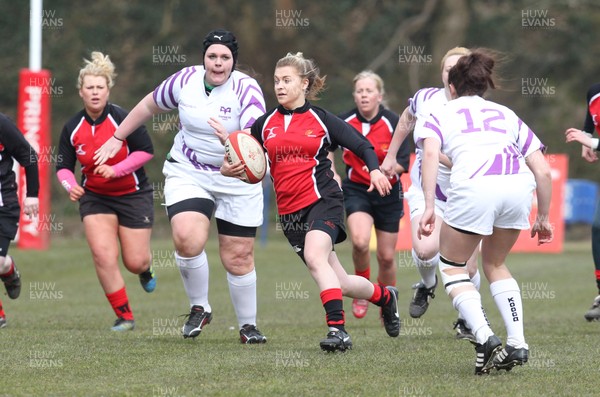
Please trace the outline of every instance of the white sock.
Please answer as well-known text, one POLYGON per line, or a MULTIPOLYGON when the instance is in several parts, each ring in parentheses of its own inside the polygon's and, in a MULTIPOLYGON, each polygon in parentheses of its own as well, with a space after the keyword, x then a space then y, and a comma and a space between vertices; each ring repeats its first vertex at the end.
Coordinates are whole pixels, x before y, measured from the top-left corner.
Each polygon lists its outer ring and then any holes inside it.
POLYGON ((490 284, 490 290, 496 304, 502 316, 507 332, 507 340, 506 344, 518 348, 529 348, 525 342, 523 323, 523 311, 522 300, 519 286, 514 278, 510 278, 497 281, 490 284))
POLYGON ((481 280, 480 274, 478 270, 477 270, 474 276, 470 278, 475 287, 478 291, 480 290, 481 280))
POLYGON ((412 253, 413 259, 421 276, 423 282, 426 288, 430 288, 434 286, 436 281, 436 271, 438 266, 439 260, 439 253, 434 256, 433 258, 426 260, 419 259, 414 249, 413 248, 412 253))
POLYGON ((456 296, 452 301, 454 307, 459 311, 460 317, 464 319, 475 336, 478 343, 482 344, 486 342, 488 338, 494 334, 489 325, 481 304, 481 297, 478 291, 465 291, 456 296))
POLYGON ((209 279, 209 267, 205 250, 200 255, 190 258, 182 257, 175 253, 176 262, 179 268, 184 287, 190 303, 190 307, 194 305, 202 305, 205 311, 211 312, 211 307, 208 301, 209 279))
MULTIPOLYGON (((477 270, 474 276, 470 279, 473 284, 479 292, 481 279, 479 271, 477 270)), ((464 320, 464 318, 462 318, 459 312, 458 318, 464 320)))
POLYGON ((238 321, 239 328, 246 324, 256 325, 257 305, 256 291, 257 283, 256 271, 254 269, 250 272, 241 276, 237 276, 227 273, 227 278, 229 286, 230 295, 238 321))

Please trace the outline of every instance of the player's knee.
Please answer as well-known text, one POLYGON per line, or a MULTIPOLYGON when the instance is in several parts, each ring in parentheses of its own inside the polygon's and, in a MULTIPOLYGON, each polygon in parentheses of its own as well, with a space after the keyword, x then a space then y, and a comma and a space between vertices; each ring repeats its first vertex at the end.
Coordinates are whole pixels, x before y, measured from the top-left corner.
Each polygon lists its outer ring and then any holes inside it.
POLYGON ((197 241, 190 238, 177 238, 176 239, 174 235, 174 242, 175 248, 178 254, 183 257, 189 257, 187 258, 195 257, 201 254, 204 250, 204 246, 197 241))
POLYGON ((172 234, 173 242, 176 250, 182 257, 194 257, 199 255, 204 249, 206 241, 203 237, 203 233, 195 233, 193 230, 179 227, 180 228, 172 228, 172 234))
POLYGON ((307 267, 311 272, 317 270, 319 267, 320 260, 319 255, 317 255, 309 250, 304 250, 303 253, 303 258, 305 262, 307 267))
POLYGON ((395 256, 395 252, 378 252, 377 255, 377 260, 381 268, 388 269, 395 267, 395 262, 394 264, 395 256))
POLYGON ((442 281, 447 294, 450 295, 453 290, 457 288, 472 285, 466 267, 466 263, 456 263, 448 260, 440 255, 439 267, 442 281))
POLYGON ((438 247, 431 246, 425 245, 423 246, 415 246, 412 251, 412 255, 417 259, 422 262, 426 262, 430 261, 438 255, 438 247))
POLYGON ((129 271, 136 274, 140 274, 149 268, 151 261, 151 255, 149 251, 145 253, 139 253, 127 256, 124 260, 124 264, 129 271))
POLYGON ((354 237, 352 243, 352 248, 357 254, 364 255, 369 253, 370 243, 370 238, 369 240, 359 237, 354 237))

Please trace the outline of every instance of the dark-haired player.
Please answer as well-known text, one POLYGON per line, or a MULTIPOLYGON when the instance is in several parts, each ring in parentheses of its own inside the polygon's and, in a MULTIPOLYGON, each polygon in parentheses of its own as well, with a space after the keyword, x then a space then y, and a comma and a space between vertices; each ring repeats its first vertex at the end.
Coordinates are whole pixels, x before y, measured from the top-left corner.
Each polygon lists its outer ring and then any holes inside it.
MULTIPOLYGON (((25 170, 27 190, 23 203, 23 212, 28 216, 38 216, 39 204, 38 196, 39 186, 38 161, 37 154, 14 123, 6 116, 0 113, 0 279, 4 283, 9 299, 16 299, 20 296, 21 284, 20 276, 13 259, 8 253, 10 242, 16 237, 19 221, 21 208, 17 191, 16 175, 13 170, 13 157, 25 170)), ((0 300, 0 329, 6 326, 6 316, 0 300)))
POLYGON ((436 178, 441 150, 451 161, 450 187, 440 233, 440 261, 439 266, 442 282, 455 307, 472 330, 476 340, 476 357, 475 374, 487 373, 493 367, 507 370, 528 360, 528 345, 525 340, 523 326, 523 311, 519 286, 506 265, 506 258, 522 230, 530 227, 529 221, 533 192, 537 193, 538 210, 531 235, 538 234, 538 244, 550 242, 554 235, 548 218, 551 195, 551 181, 550 168, 543 156, 543 145, 530 128, 509 108, 486 100, 482 97, 488 88, 495 88, 493 72, 495 60, 483 52, 475 51, 460 58, 448 73, 448 87, 453 99, 444 106, 432 112, 423 125, 418 125, 415 130, 416 141, 423 150, 422 177, 426 206, 419 225, 419 235, 430 235, 436 226, 435 203, 436 178), (484 273, 490 283, 490 291, 503 319, 507 334, 505 348, 489 326, 482 306, 480 294, 470 279, 466 263, 480 243, 484 273))
MULTIPOLYGON (((439 227, 442 222, 450 176, 450 164, 443 158, 438 171, 435 204, 436 217, 438 225, 430 236, 417 236, 419 222, 425 208, 425 200, 422 188, 421 178, 422 148, 415 147, 415 161, 410 173, 411 185, 405 196, 409 207, 411 223, 412 257, 421 278, 419 282, 413 285, 414 293, 409 306, 409 315, 414 318, 419 318, 426 313, 437 286, 437 269, 439 262, 439 227)), ((444 106, 451 98, 448 88, 427 87, 420 89, 409 100, 409 104, 403 112, 390 143, 390 147, 381 167, 382 171, 389 176, 395 174, 396 154, 399 147, 418 122, 422 124, 432 111, 444 106)), ((470 53, 470 49, 463 47, 454 47, 447 51, 440 62, 441 79, 443 86, 447 87, 447 78, 449 70, 454 66, 459 58, 470 53)), ((473 341, 474 337, 463 319, 459 317, 454 325, 457 338, 473 341)), ((477 260, 478 248, 467 263, 472 281, 478 290, 480 282, 477 260)))
POLYGON ((261 184, 252 185, 221 175, 219 170, 224 160, 224 147, 215 132, 224 134, 238 130, 248 129, 265 110, 263 94, 256 80, 235 69, 238 56, 238 43, 231 31, 215 30, 207 34, 203 42, 203 65, 186 67, 166 79, 136 105, 115 133, 115 138, 109 140, 97 154, 96 159, 99 165, 112 156, 122 146, 120 141, 155 114, 179 109, 180 129, 168 154, 162 171, 165 176, 165 203, 172 230, 176 259, 190 306, 190 314, 182 330, 184 339, 197 337, 212 318, 212 309, 208 299, 209 279, 209 266, 205 248, 209 236, 210 222, 214 212, 217 225, 221 261, 227 272, 230 295, 238 321, 241 343, 265 343, 267 338, 256 327, 257 305, 256 293, 257 279, 254 263, 254 244, 257 227, 262 224, 263 201, 261 184))

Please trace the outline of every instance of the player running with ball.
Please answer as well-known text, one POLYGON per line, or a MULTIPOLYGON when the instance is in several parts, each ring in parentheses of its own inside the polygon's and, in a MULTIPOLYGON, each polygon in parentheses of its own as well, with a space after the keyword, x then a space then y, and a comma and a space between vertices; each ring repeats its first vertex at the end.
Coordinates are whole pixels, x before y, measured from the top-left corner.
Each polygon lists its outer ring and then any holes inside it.
MULTIPOLYGON (((363 277, 347 274, 334 251, 334 244, 341 242, 346 238, 344 222, 343 193, 334 178, 327 150, 336 144, 349 149, 361 157, 369 169, 371 185, 370 190, 376 189, 383 197, 391 192, 390 182, 379 170, 378 158, 368 140, 346 123, 331 113, 312 105, 306 98, 314 98, 323 87, 325 78, 319 75, 319 69, 312 60, 305 59, 301 53, 290 54, 277 61, 274 74, 275 90, 279 106, 257 119, 251 129, 252 135, 265 146, 271 169, 281 226, 291 246, 304 262, 319 288, 321 301, 326 313, 326 322, 329 329, 326 338, 320 342, 321 349, 328 351, 344 351, 352 347, 352 341, 345 328, 345 319, 342 296, 347 296, 367 300, 381 307, 384 325, 388 335, 395 337, 399 335, 400 323, 397 307, 397 289, 391 286, 385 287, 374 284, 363 277)), ((242 177, 245 168, 241 162, 231 165, 224 161, 222 169, 223 175, 242 177)))

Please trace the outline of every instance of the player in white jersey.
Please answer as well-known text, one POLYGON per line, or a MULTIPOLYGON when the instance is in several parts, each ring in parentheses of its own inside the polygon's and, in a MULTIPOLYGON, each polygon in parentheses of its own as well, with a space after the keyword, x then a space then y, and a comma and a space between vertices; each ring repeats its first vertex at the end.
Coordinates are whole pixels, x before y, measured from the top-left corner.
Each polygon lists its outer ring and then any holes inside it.
POLYGON ((230 31, 214 30, 206 36, 203 43, 204 64, 185 68, 166 79, 137 105, 108 142, 96 154, 97 163, 101 163, 111 156, 120 143, 134 128, 158 113, 178 109, 181 126, 162 169, 165 179, 165 203, 172 228, 176 259, 190 304, 190 314, 182 330, 184 338, 195 338, 212 319, 212 310, 208 300, 209 266, 204 248, 209 235, 210 221, 214 210, 218 231, 220 258, 226 270, 231 299, 237 316, 241 343, 263 343, 267 340, 256 327, 256 276, 254 265, 253 249, 257 226, 262 225, 263 201, 261 184, 252 185, 233 178, 224 177, 219 171, 224 159, 224 147, 215 132, 225 135, 237 130, 249 129, 257 118, 266 112, 262 91, 255 79, 235 69, 238 51, 237 39, 230 31))
MULTIPOLYGON (((436 191, 436 203, 437 227, 431 235, 420 239, 417 237, 418 225, 425 208, 425 201, 421 185, 422 148, 416 147, 415 152, 415 161, 410 171, 411 185, 405 196, 408 201, 411 222, 412 256, 422 280, 414 285, 415 292, 409 306, 409 314, 414 318, 420 318, 428 308, 430 299, 434 297, 434 291, 437 285, 437 279, 436 272, 439 260, 439 230, 446 203, 446 194, 449 184, 450 171, 448 159, 442 155, 442 163, 439 168, 436 191)), ((409 99, 409 105, 404 111, 394 133, 387 155, 382 164, 381 169, 389 176, 393 174, 396 160, 396 153, 404 140, 413 129, 417 123, 422 123, 426 120, 430 113, 446 104, 450 98, 450 94, 446 88, 423 88, 416 92, 413 97, 409 99)), ((460 57, 470 53, 469 49, 462 47, 455 47, 446 52, 441 62, 441 73, 442 81, 446 87, 448 72, 460 57)), ((479 290, 480 278, 477 266, 478 248, 467 263, 472 281, 479 290)), ((457 332, 457 338, 462 339, 473 340, 473 335, 460 316, 454 325, 457 332)))
POLYGON ((452 163, 450 183, 443 223, 440 228, 440 274, 445 288, 453 303, 474 333, 476 340, 476 374, 488 373, 492 367, 508 370, 527 361, 528 349, 523 330, 523 311, 519 286, 504 263, 521 230, 529 228, 529 217, 534 189, 537 193, 538 211, 530 236, 537 234, 539 244, 550 242, 553 237, 552 227, 548 219, 551 194, 551 181, 550 168, 542 154, 544 147, 534 133, 509 108, 481 98, 488 88, 495 88, 492 73, 495 59, 480 51, 475 51, 459 59, 448 75, 449 89, 453 99, 445 106, 434 111, 423 124, 417 126, 414 133, 417 143, 423 150, 422 176, 426 207, 419 225, 419 234, 427 236, 436 228, 436 219, 434 198, 440 149, 452 163), (466 267, 467 260, 480 243, 484 273, 490 283, 490 290, 503 319, 507 333, 506 346, 502 350, 502 343, 490 328, 481 305, 481 295, 470 280, 466 267))

